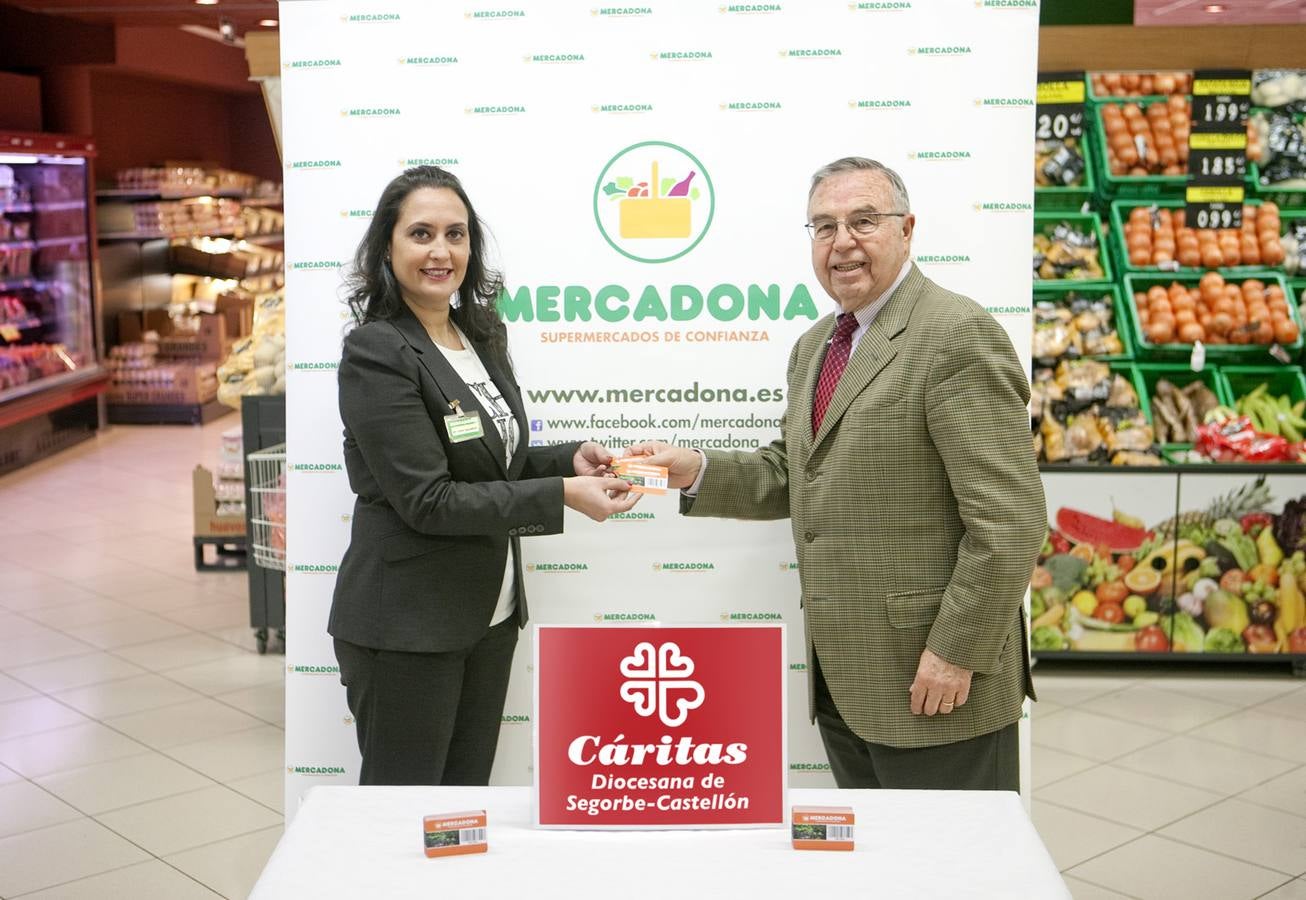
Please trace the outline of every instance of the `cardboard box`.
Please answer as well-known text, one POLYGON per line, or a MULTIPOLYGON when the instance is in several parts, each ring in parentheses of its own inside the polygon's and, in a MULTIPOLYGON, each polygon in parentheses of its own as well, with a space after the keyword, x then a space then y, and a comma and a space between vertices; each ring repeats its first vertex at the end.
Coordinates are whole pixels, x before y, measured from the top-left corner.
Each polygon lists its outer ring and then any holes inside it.
POLYGON ((159 353, 161 357, 171 356, 190 362, 202 360, 217 362, 224 359, 231 346, 226 315, 202 314, 198 317, 198 331, 175 331, 173 321, 164 309, 152 309, 141 312, 119 312, 117 320, 118 344, 141 342, 146 331, 154 331, 160 336, 159 353))
POLYGON ((201 363, 180 363, 159 365, 155 369, 166 369, 172 372, 172 382, 168 385, 152 385, 121 383, 112 384, 106 394, 107 402, 114 404, 193 405, 206 403, 216 397, 218 387, 215 362, 201 363))
POLYGON ((852 851, 854 847, 853 835, 855 817, 851 807, 795 806, 791 809, 792 848, 799 850, 819 850, 852 851))
POLYGON ((212 473, 202 465, 197 465, 193 473, 193 489, 194 535, 198 537, 219 536, 223 537, 242 536, 246 533, 245 520, 243 516, 218 516, 212 473))
POLYGON ((215 299, 215 313, 225 319, 227 339, 233 341, 250 334, 253 327, 254 301, 252 297, 232 294, 224 294, 215 299))
POLYGON ((484 809, 462 812, 439 814, 424 817, 424 853, 429 858, 487 852, 487 818, 484 809))

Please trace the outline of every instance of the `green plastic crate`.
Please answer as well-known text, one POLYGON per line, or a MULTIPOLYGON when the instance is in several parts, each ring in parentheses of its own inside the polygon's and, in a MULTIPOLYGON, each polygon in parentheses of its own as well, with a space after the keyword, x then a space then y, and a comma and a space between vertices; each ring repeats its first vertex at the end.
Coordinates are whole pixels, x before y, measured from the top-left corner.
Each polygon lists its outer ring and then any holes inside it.
MULTIPOLYGON (((1142 332, 1133 299, 1135 292, 1145 293, 1151 286, 1159 284, 1165 287, 1176 281, 1186 285, 1197 285, 1201 275, 1161 273, 1157 274, 1125 274, 1123 281, 1122 300, 1129 314, 1136 359, 1144 361, 1185 361, 1191 356, 1192 344, 1174 344, 1158 345, 1151 343, 1142 332)), ((1275 362, 1269 351, 1271 345, 1219 345, 1205 344, 1207 363, 1239 365, 1271 364, 1275 362)), ((1251 274, 1227 280, 1238 283, 1254 277, 1269 285, 1277 284, 1287 292, 1288 286, 1282 274, 1268 270, 1260 270, 1251 274)), ((1303 345, 1303 336, 1300 332, 1296 341, 1283 347, 1293 359, 1297 359, 1303 345)), ((1301 331, 1301 320, 1296 304, 1288 302, 1291 317, 1301 331)))
MULTIPOLYGON (((1119 97, 1096 94, 1093 84, 1092 71, 1085 71, 1086 102, 1095 105, 1113 102, 1119 103, 1128 102, 1146 103, 1166 100, 1168 95, 1140 95, 1119 97)), ((1166 70, 1167 72, 1178 71, 1184 74, 1192 75, 1191 70, 1166 70)), ((1098 70, 1102 71, 1119 71, 1117 70, 1098 70)))
POLYGON ((1082 184, 1065 187, 1035 187, 1035 211, 1081 211, 1086 203, 1091 203, 1097 190, 1093 145, 1089 130, 1085 128, 1079 147, 1084 157, 1085 165, 1082 184))
MULTIPOLYGON (((1132 100, 1113 100, 1094 104, 1090 118, 1093 135, 1094 157, 1098 167, 1097 174, 1100 195, 1107 200, 1118 198, 1182 199, 1188 182, 1187 176, 1117 176, 1110 173, 1105 133, 1102 122, 1101 107, 1113 103, 1120 106, 1132 100)), ((1152 102, 1166 102, 1166 98, 1160 97, 1152 102)), ((1145 109, 1151 103, 1140 103, 1145 109)))
POLYGON ((1049 281, 1035 282, 1033 293, 1034 302, 1049 300, 1058 301, 1073 292, 1092 295, 1109 295, 1111 299, 1114 325, 1123 345, 1124 350, 1122 354, 1101 355, 1089 357, 1103 362, 1133 361, 1134 351, 1129 313, 1126 309, 1117 285, 1094 286, 1080 282, 1067 281, 1047 282, 1049 281))
MULTIPOLYGON (((1213 270, 1209 270, 1204 267, 1178 267, 1174 269, 1161 269, 1155 266, 1140 267, 1129 264, 1124 228, 1130 210, 1137 207, 1157 206, 1172 209, 1182 209, 1186 206, 1183 200, 1166 200, 1162 199, 1144 200, 1126 198, 1111 202, 1109 238, 1117 270, 1124 274, 1142 273, 1147 274, 1194 274, 1199 276, 1206 271, 1215 271, 1229 278, 1250 277, 1264 271, 1279 271, 1261 266, 1245 266, 1223 267, 1213 270)), ((1263 201, 1252 199, 1244 202, 1245 206, 1258 206, 1263 201)))
POLYGON ((1034 279, 1035 290, 1045 285, 1063 284, 1105 286, 1112 284, 1114 280, 1109 251, 1104 236, 1100 221, 1095 214, 1052 212, 1034 212, 1034 234, 1049 234, 1061 222, 1080 225, 1082 229, 1092 232, 1096 237, 1099 259, 1103 274, 1100 279, 1034 279))
POLYGON ((1293 404, 1306 400, 1306 377, 1299 366, 1258 367, 1254 366, 1225 366, 1218 371, 1228 398, 1227 405, 1232 407, 1238 398, 1245 395, 1262 383, 1267 383, 1269 393, 1275 396, 1287 394, 1293 404))
MULTIPOLYGON (((1152 416, 1149 402, 1144 385, 1136 364, 1121 360, 1107 363, 1108 367, 1113 374, 1121 374, 1127 379, 1134 389, 1139 401, 1139 407, 1148 425, 1152 426, 1152 416)), ((1041 463, 1045 465, 1055 466, 1065 463, 1041 463)))
POLYGON ((1259 167, 1257 163, 1251 162, 1249 166, 1248 178, 1251 183, 1251 190, 1257 198, 1263 202, 1271 201, 1279 205, 1282 215, 1289 211, 1306 211, 1306 187, 1261 186, 1259 178, 1259 167))
POLYGON ((1292 278, 1287 280, 1290 289, 1293 293, 1293 300, 1290 300, 1290 305, 1299 305, 1306 302, 1306 278, 1292 278))
MULTIPOLYGON (((1155 391, 1156 384, 1163 379, 1168 380, 1177 387, 1182 388, 1195 381, 1201 381, 1214 393, 1218 402, 1223 405, 1231 405, 1226 386, 1216 367, 1206 367, 1200 372, 1195 372, 1185 365, 1157 363, 1137 363, 1136 367, 1146 390, 1149 404, 1149 412, 1152 411, 1151 399, 1155 391)), ((1192 442, 1172 442, 1161 445, 1165 448, 1182 450, 1192 448, 1192 442)), ((1155 422, 1153 417, 1151 421, 1155 429, 1155 422)))
MULTIPOLYGON (((1259 179, 1260 168, 1258 163, 1249 161, 1249 178, 1252 190, 1257 197, 1263 201, 1273 201, 1281 207, 1281 214, 1291 209, 1306 212, 1306 187, 1292 187, 1262 186, 1259 179)), ((1261 107, 1253 107, 1248 115, 1253 117, 1259 113, 1269 114, 1275 111, 1261 107)), ((1294 117, 1298 122, 1306 121, 1306 116, 1297 113, 1294 117)))

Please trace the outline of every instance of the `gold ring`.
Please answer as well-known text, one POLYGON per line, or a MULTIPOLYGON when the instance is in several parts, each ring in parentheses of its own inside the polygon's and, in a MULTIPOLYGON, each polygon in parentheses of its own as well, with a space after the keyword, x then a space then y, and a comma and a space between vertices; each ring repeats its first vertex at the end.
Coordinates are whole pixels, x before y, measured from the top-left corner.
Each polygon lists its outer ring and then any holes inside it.
POLYGON ((948 702, 942 703, 940 705, 941 708, 954 708, 954 703, 948 702))

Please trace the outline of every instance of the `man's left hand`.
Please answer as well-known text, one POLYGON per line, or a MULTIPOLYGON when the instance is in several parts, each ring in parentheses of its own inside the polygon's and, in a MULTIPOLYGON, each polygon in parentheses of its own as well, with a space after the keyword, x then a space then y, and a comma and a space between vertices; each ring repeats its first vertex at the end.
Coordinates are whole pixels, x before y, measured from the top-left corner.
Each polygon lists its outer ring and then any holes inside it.
POLYGON ((971 671, 949 663, 927 648, 923 651, 914 680, 910 689, 911 710, 914 715, 933 716, 937 714, 948 714, 964 704, 968 697, 972 675, 971 671))
POLYGON ((576 476, 602 476, 609 473, 613 456, 605 447, 595 442, 590 441, 581 444, 573 458, 573 465, 576 476))

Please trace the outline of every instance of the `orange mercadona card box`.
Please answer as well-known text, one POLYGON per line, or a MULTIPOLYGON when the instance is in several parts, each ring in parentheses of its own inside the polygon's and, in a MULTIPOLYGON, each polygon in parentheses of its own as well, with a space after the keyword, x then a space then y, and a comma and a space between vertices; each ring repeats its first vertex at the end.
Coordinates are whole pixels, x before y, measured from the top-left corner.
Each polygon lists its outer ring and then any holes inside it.
POLYGON ((424 852, 427 857, 437 857, 487 852, 487 816, 484 810, 467 811, 424 816, 424 852))
POLYGON ((792 845, 795 850, 820 850, 853 851, 854 813, 850 806, 793 806, 791 812, 792 845))
POLYGON ((615 459, 612 465, 613 475, 630 483, 632 492, 650 494, 665 494, 668 487, 668 471, 666 467, 652 465, 640 462, 641 456, 615 459))

